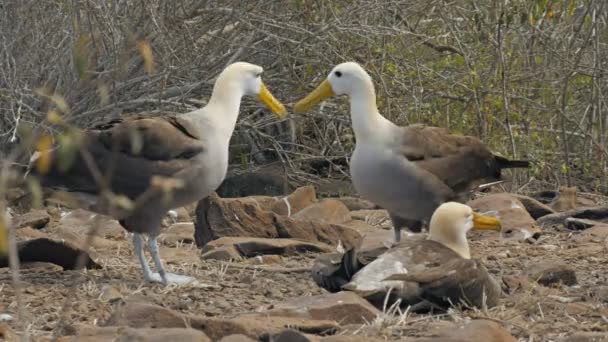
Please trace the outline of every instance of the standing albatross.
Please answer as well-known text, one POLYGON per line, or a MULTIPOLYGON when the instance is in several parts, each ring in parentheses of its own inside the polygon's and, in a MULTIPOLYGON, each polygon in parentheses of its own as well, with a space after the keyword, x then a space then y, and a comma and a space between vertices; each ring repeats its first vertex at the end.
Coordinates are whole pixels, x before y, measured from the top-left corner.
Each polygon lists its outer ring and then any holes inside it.
MULTIPOLYGON (((32 169, 32 175, 40 178, 44 186, 62 188, 94 201, 87 209, 114 216, 126 230, 134 233, 133 240, 135 252, 142 267, 144 279, 149 282, 176 283, 190 282, 193 278, 166 273, 160 260, 157 242, 161 221, 170 209, 180 207, 202 199, 219 187, 227 172, 229 155, 229 142, 235 127, 242 97, 246 95, 256 96, 280 118, 286 114, 285 107, 268 91, 261 79, 263 67, 239 61, 226 67, 219 75, 214 85, 211 97, 206 107, 187 113, 164 117, 148 117, 144 116, 115 119, 83 131, 80 149, 75 161, 67 169, 61 165, 61 145, 44 157, 50 160, 50 169, 44 170, 32 169), (118 195, 126 196, 136 204, 131 210, 116 210, 109 206, 118 195), (142 234, 148 234, 148 247, 158 273, 151 272, 144 255, 142 234)), ((38 152, 32 158, 33 164, 45 152, 38 152)))
POLYGON ((435 209, 446 201, 462 201, 472 188, 482 182, 495 181, 501 179, 501 170, 505 168, 528 167, 528 161, 512 161, 494 154, 477 138, 452 134, 446 129, 418 124, 404 127, 397 126, 380 114, 376 105, 376 95, 371 77, 358 63, 346 62, 336 66, 325 80, 310 94, 295 104, 295 112, 304 112, 331 95, 349 95, 351 118, 356 140, 356 146, 350 161, 350 168, 353 185, 361 196, 388 210, 394 225, 396 243, 400 240, 400 230, 404 225, 413 231, 420 231, 422 223, 428 223, 435 209))

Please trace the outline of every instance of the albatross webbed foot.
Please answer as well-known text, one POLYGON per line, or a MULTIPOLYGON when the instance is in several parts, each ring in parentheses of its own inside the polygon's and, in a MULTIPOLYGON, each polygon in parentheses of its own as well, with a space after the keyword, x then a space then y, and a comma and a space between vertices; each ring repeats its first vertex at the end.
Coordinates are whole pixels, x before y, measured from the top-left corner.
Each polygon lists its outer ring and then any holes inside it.
POLYGON ((150 236, 148 240, 148 247, 152 256, 154 262, 158 273, 152 273, 149 281, 163 283, 164 285, 173 284, 186 284, 195 281, 195 278, 187 276, 179 275, 165 272, 164 268, 160 259, 159 250, 156 236, 150 236))

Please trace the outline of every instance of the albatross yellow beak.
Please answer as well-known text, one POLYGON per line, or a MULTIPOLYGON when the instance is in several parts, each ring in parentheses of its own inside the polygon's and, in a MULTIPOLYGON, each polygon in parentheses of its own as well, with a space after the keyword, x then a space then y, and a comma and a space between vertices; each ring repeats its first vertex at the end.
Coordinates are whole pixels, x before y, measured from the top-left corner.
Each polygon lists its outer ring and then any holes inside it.
POLYGON ((8 228, 5 223, 5 219, 1 214, 0 216, 0 255, 7 255, 8 253, 8 228))
POLYGON ((261 86, 260 92, 258 97, 260 101, 266 105, 277 117, 281 119, 285 117, 287 112, 285 106, 278 100, 273 96, 267 88, 263 82, 261 86))
POLYGON ((324 80, 315 90, 294 105, 294 111, 299 113, 308 111, 312 107, 325 99, 334 95, 331 85, 328 80, 324 80))
POLYGON ((493 217, 485 216, 475 213, 473 213, 473 225, 474 223, 473 229, 478 230, 488 230, 501 231, 501 222, 497 219, 493 217))

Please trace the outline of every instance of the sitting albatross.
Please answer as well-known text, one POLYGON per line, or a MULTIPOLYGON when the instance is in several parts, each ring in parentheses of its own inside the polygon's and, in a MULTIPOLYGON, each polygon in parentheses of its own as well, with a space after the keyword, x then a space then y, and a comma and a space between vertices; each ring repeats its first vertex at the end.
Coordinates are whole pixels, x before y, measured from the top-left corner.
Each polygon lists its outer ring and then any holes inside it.
POLYGON ((494 154, 477 138, 452 134, 446 129, 421 125, 399 127, 381 115, 376 105, 375 89, 370 76, 358 63, 346 62, 336 66, 325 80, 311 93, 294 105, 295 112, 304 112, 327 97, 346 94, 350 97, 351 118, 356 140, 356 146, 350 161, 351 176, 355 188, 361 196, 389 211, 395 230, 395 241, 400 241, 400 230, 404 225, 413 231, 420 231, 422 223, 428 223, 433 212, 440 204, 451 200, 462 201, 472 188, 482 182, 498 181, 503 168, 529 167, 528 161, 512 161, 494 154))
MULTIPOLYGON (((162 219, 170 209, 180 207, 202 199, 219 187, 227 172, 229 156, 229 142, 235 127, 242 97, 246 95, 254 95, 279 117, 286 115, 285 107, 268 91, 261 79, 263 67, 243 62, 237 62, 226 67, 219 75, 214 85, 211 97, 205 107, 188 113, 164 117, 152 117, 142 116, 116 119, 85 130, 82 135, 82 145, 75 161, 66 170, 61 164, 61 145, 47 154, 46 158, 50 159, 50 169, 42 170, 32 167, 32 175, 40 178, 44 186, 66 189, 83 197, 92 197, 94 204, 87 209, 116 217, 125 229, 134 233, 133 240, 135 252, 141 264, 145 280, 165 283, 181 283, 191 281, 190 277, 179 276, 165 272, 159 256, 157 237, 162 219), (135 207, 127 211, 110 208, 108 197, 116 198, 116 194, 126 196, 135 203, 135 207), (151 272, 144 255, 142 234, 148 234, 148 246, 158 273, 151 272), (98 172, 92 171, 88 162, 92 162, 98 172), (110 196, 104 189, 100 183, 105 183, 105 189, 111 190, 110 196)), ((33 164, 43 154, 38 151, 32 158, 33 164)))
POLYGON ((485 303, 489 308, 496 305, 501 292, 500 287, 479 261, 470 259, 470 252, 466 236, 467 231, 471 229, 500 231, 500 223, 497 219, 476 214, 466 205, 455 202, 448 202, 439 206, 431 218, 428 238, 421 236, 404 241, 389 248, 383 247, 362 251, 351 249, 341 256, 336 253, 322 255, 318 257, 312 269, 312 277, 317 284, 331 292, 346 290, 357 292, 375 305, 382 306, 386 296, 390 293, 390 302, 401 300, 403 304, 414 306, 414 310, 426 308, 429 304, 443 308, 462 302, 479 308, 485 303))

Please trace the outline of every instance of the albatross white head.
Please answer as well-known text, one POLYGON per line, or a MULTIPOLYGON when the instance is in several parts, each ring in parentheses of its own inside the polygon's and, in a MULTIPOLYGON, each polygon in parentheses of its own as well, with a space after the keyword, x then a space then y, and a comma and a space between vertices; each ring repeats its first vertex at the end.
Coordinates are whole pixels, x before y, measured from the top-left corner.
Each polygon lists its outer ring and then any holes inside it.
POLYGON ((501 231, 501 224, 499 220, 495 218, 481 215, 474 212, 469 206, 454 202, 446 202, 436 209, 430 221, 429 235, 429 239, 436 241, 453 250, 464 258, 470 259, 470 255, 469 246, 467 241, 466 234, 470 229, 481 230, 488 230, 501 231))
POLYGON ((334 95, 347 95, 350 97, 351 109, 351 117, 354 130, 358 140, 382 136, 381 129, 387 126, 393 126, 392 123, 379 114, 376 102, 376 96, 374 86, 370 75, 358 64, 354 62, 346 62, 335 66, 324 81, 313 91, 294 105, 294 112, 304 112, 310 110, 312 107, 325 99, 334 95))
POLYGON ((226 112, 233 116, 233 120, 229 120, 231 124, 235 124, 238 115, 241 98, 244 96, 255 96, 271 110, 277 117, 282 118, 286 115, 286 109, 284 105, 273 96, 262 81, 261 76, 264 70, 260 66, 244 62, 236 62, 229 65, 220 73, 215 82, 212 94, 207 107, 215 109, 219 107, 219 111, 226 112))

